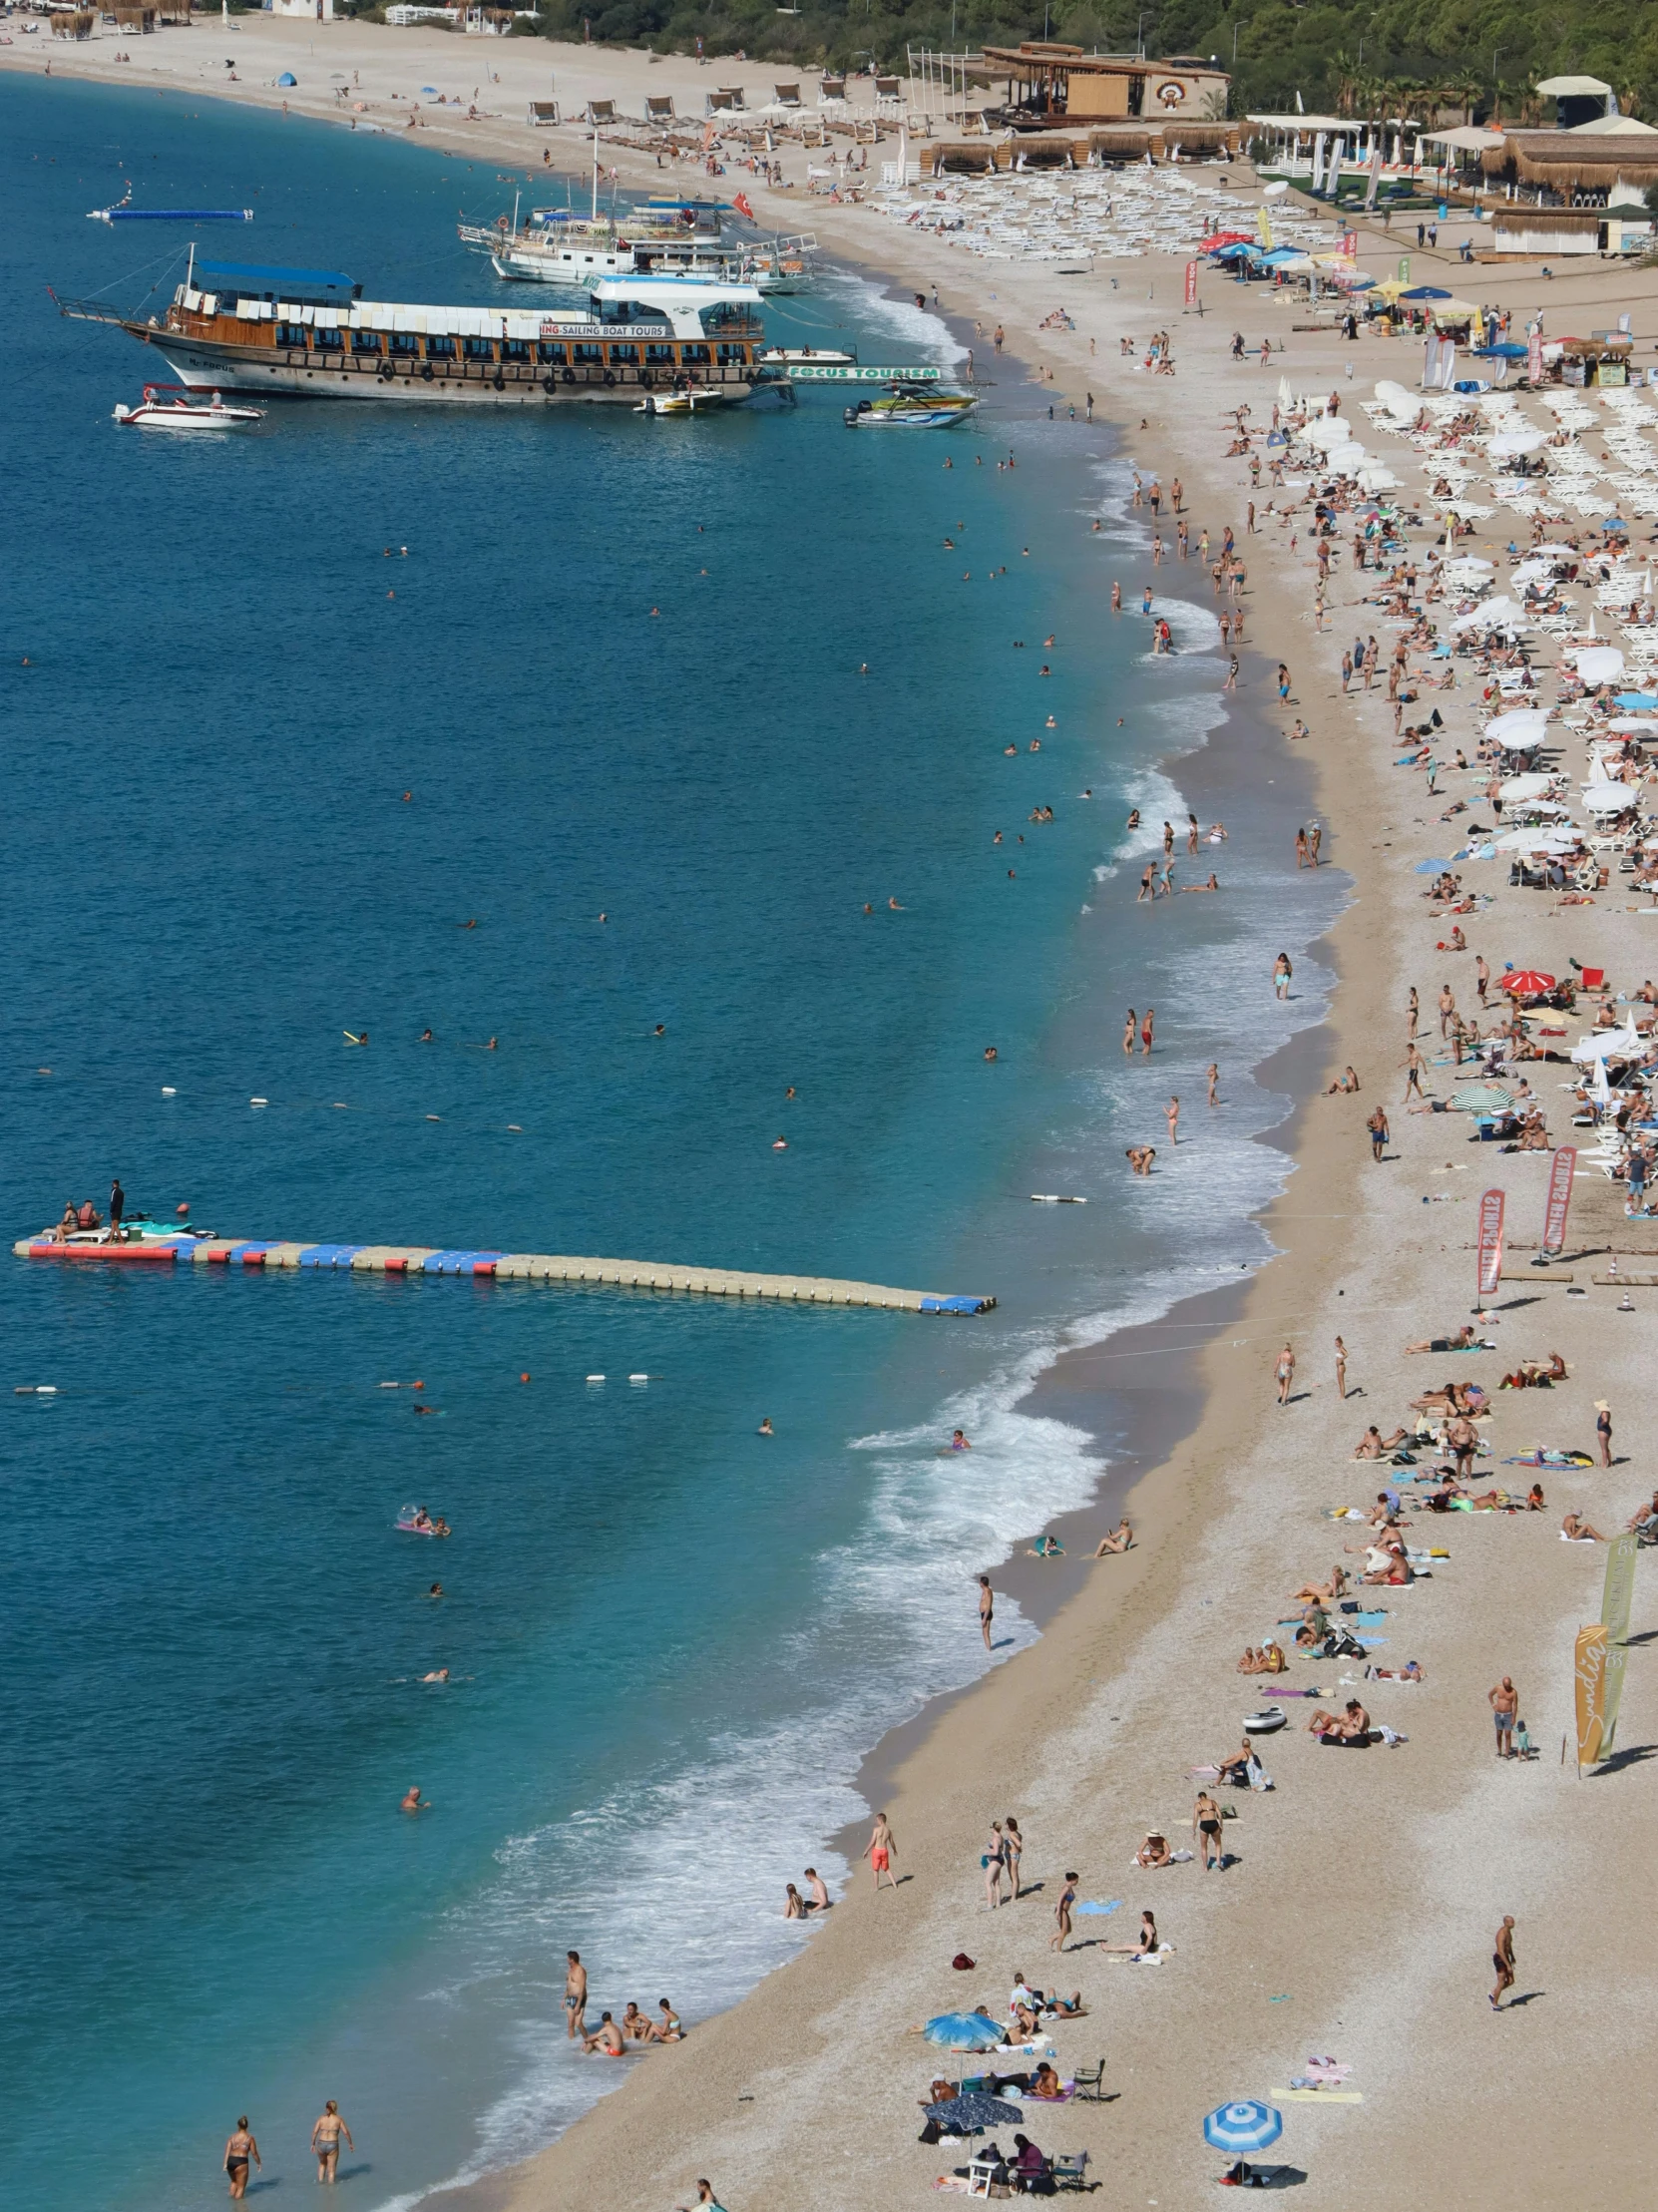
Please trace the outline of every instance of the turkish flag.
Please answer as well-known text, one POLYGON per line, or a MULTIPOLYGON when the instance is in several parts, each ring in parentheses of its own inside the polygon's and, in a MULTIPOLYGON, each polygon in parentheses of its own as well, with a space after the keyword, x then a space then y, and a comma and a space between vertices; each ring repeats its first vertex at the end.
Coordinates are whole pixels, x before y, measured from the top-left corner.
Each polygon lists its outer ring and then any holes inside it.
POLYGON ((756 219, 751 206, 744 194, 739 193, 735 196, 733 204, 737 212, 747 220, 753 222, 756 219))

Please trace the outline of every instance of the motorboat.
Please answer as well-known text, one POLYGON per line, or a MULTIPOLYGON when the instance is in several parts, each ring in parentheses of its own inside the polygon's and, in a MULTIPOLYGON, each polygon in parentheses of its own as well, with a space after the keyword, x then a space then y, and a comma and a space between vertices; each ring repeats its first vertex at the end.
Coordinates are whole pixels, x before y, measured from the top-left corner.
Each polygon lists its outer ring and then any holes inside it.
POLYGON ((190 433, 226 431, 253 427, 264 419, 263 409, 226 405, 218 391, 213 391, 207 405, 194 403, 186 397, 162 399, 162 392, 185 393, 189 388, 183 385, 146 385, 140 406, 116 405, 113 420, 122 425, 190 433))
POLYGON ((725 403, 726 395, 723 390, 686 386, 663 392, 649 391, 632 411, 652 416, 687 415, 708 411, 725 403))
POLYGON ((964 421, 978 403, 978 394, 899 384, 880 397, 860 400, 843 411, 847 427, 941 427, 964 421))

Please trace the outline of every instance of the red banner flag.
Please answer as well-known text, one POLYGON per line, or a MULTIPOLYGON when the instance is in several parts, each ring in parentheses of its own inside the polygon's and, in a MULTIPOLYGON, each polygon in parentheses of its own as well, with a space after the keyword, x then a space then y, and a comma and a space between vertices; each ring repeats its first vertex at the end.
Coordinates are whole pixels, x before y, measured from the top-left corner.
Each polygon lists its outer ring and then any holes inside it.
POLYGON ((1195 259, 1188 261, 1185 267, 1184 290, 1184 304, 1189 307, 1195 304, 1197 295, 1198 263, 1195 259))
POLYGON ((745 195, 739 192, 734 196, 733 205, 735 210, 747 220, 751 221, 756 221, 752 208, 745 195))
POLYGON ((1504 1202, 1504 1191, 1493 1188, 1485 1191, 1480 1198, 1478 1216, 1478 1260, 1477 1293, 1481 1301, 1495 1295, 1500 1285, 1504 1202))
POLYGON ((1542 338, 1541 328, 1534 324, 1528 331, 1527 348, 1527 375, 1530 382, 1536 384, 1541 382, 1543 373, 1542 338))
POLYGON ((1565 1247, 1566 1225, 1577 1154, 1573 1146, 1561 1146, 1553 1154, 1545 1211, 1545 1222, 1541 1249, 1544 1253, 1559 1254, 1565 1247))

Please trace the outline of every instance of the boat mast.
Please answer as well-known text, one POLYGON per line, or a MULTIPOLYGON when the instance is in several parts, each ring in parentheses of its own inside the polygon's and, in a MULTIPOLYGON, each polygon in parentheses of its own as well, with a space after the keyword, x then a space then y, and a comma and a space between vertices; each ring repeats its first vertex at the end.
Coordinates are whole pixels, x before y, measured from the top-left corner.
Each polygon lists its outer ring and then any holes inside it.
POLYGON ((597 225, 598 195, 600 176, 600 134, 597 124, 594 133, 594 156, 591 221, 597 225))
POLYGON ((194 289, 194 239, 190 244, 190 255, 187 273, 187 289, 194 289))

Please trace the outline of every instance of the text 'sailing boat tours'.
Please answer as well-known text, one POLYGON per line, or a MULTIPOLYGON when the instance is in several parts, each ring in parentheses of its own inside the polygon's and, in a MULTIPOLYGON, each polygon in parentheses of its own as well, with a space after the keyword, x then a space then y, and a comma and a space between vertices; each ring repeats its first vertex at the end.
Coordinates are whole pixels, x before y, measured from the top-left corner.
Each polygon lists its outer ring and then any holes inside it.
POLYGON ((189 391, 527 405, 569 401, 637 403, 642 390, 717 390, 727 402, 746 400, 767 389, 793 397, 787 373, 765 363, 759 292, 751 285, 707 282, 688 276, 603 277, 590 288, 584 305, 540 311, 364 301, 360 286, 341 273, 195 262, 163 317, 139 320, 99 301, 59 301, 60 310, 72 318, 113 324, 160 353, 189 391))
POLYGON ((253 428, 265 418, 262 409, 226 405, 216 389, 206 407, 184 398, 162 398, 162 393, 182 393, 188 388, 181 385, 146 385, 141 405, 132 408, 119 403, 113 411, 113 420, 124 426, 189 434, 217 433, 253 428))

